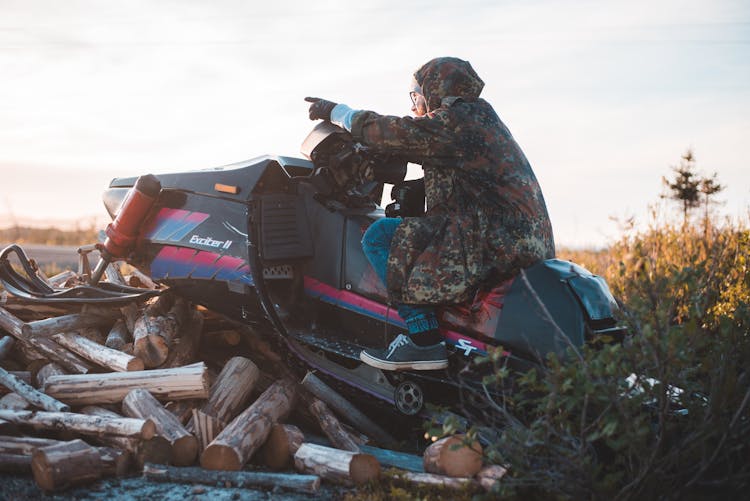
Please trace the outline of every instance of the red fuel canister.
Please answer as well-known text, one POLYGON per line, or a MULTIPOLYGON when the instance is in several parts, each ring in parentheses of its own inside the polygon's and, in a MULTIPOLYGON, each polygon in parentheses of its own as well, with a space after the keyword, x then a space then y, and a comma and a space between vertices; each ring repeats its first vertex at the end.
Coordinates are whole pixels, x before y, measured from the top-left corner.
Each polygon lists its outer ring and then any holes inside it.
POLYGON ((112 257, 125 257, 131 251, 143 222, 156 200, 161 189, 161 184, 155 176, 148 174, 138 178, 135 184, 127 194, 113 222, 108 225, 106 229, 107 238, 103 244, 103 249, 112 257))

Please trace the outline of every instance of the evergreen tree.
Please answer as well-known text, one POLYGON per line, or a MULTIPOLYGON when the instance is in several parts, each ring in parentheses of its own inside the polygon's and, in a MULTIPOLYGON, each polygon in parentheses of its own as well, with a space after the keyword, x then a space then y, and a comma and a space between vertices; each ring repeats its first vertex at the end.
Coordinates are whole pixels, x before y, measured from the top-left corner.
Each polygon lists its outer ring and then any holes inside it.
POLYGON ((675 174, 675 179, 671 181, 664 177, 661 179, 670 191, 665 197, 678 201, 682 206, 683 220, 683 224, 687 224, 689 212, 700 205, 700 193, 701 181, 696 172, 695 158, 691 149, 688 149, 681 159, 680 165, 671 167, 675 174))

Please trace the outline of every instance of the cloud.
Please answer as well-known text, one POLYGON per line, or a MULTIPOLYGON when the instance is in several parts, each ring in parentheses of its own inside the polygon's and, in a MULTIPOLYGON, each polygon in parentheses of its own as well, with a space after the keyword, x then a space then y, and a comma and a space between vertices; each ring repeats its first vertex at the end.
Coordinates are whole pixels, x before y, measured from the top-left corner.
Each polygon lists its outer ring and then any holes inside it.
POLYGON ((455 55, 470 60, 487 84, 483 95, 494 105, 533 163, 548 200, 558 242, 575 241, 604 242, 603 234, 617 233, 608 216, 631 212, 642 214, 659 189, 660 178, 688 145, 695 148, 700 165, 715 171, 728 186, 726 210, 750 205, 748 181, 741 168, 750 117, 750 6, 744 1, 550 1, 513 2, 379 1, 360 5, 342 1, 252 3, 239 0, 99 2, 93 0, 16 2, 0 0, 0 114, 0 171, 3 175, 1 197, 11 197, 16 210, 42 216, 49 206, 23 203, 14 192, 42 199, 55 196, 40 184, 60 186, 77 193, 64 204, 77 214, 100 212, 100 188, 112 177, 213 167, 268 153, 295 155, 310 126, 303 97, 311 94, 390 114, 407 114, 409 105, 406 90, 410 75, 423 62, 438 55, 455 55), (23 184, 23 175, 45 183, 23 184))

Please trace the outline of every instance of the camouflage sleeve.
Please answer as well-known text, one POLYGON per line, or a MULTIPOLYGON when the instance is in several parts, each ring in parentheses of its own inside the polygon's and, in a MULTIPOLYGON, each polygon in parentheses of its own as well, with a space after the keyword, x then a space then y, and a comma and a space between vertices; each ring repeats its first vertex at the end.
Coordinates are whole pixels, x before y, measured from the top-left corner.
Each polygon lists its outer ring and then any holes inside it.
POLYGON ((455 133, 449 125, 450 120, 446 110, 438 110, 433 116, 416 118, 408 117, 384 116, 371 111, 362 111, 355 114, 352 121, 352 134, 355 139, 376 150, 382 150, 397 154, 408 161, 421 164, 425 158, 450 157, 454 158, 460 155, 460 149, 456 148, 455 133))

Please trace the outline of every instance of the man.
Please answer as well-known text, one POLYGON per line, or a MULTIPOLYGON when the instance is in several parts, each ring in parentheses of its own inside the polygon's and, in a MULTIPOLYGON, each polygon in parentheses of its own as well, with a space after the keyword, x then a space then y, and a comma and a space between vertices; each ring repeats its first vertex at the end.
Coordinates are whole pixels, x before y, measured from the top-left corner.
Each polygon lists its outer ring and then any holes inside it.
POLYGON ((540 187, 526 157, 489 103, 479 97, 484 84, 468 62, 457 58, 441 57, 430 61, 415 72, 410 94, 415 117, 383 116, 371 111, 358 110, 318 98, 308 98, 310 119, 330 120, 351 132, 355 139, 375 150, 386 151, 423 166, 427 211, 423 217, 387 218, 376 221, 363 236, 363 250, 387 287, 390 300, 395 303, 408 328, 408 335, 399 335, 387 349, 365 349, 360 357, 364 363, 386 370, 433 370, 447 367, 447 352, 438 327, 435 305, 468 301, 482 285, 509 277, 540 260, 554 257, 554 241, 550 222, 540 187))

